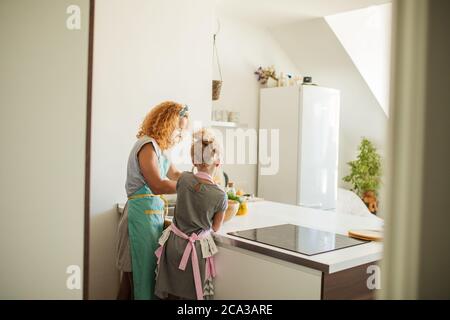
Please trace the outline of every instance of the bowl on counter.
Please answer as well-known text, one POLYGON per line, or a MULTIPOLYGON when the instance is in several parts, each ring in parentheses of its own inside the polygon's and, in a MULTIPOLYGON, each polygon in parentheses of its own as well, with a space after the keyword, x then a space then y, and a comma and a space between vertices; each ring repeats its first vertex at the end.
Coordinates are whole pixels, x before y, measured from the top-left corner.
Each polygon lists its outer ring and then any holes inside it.
POLYGON ((228 206, 225 212, 224 222, 228 221, 234 217, 237 213, 239 209, 240 205, 241 204, 237 201, 233 200, 228 200, 228 206))

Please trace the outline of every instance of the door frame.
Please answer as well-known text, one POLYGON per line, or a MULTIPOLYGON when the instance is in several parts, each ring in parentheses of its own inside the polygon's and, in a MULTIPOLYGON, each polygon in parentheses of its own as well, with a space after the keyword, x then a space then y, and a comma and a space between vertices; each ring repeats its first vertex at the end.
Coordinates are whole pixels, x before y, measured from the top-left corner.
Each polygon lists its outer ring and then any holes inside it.
POLYGON ((383 197, 386 201, 385 234, 385 242, 382 265, 382 288, 380 297, 384 299, 418 299, 420 251, 421 242, 420 229, 422 214, 425 148, 425 114, 426 106, 428 25, 429 21, 428 8, 428 1, 394 0, 393 7, 392 71, 391 75, 391 119, 389 127, 389 140, 387 165, 385 170, 386 184, 383 197))
POLYGON ((89 249, 90 245, 90 195, 91 149, 91 140, 92 108, 93 75, 93 60, 94 48, 95 4, 95 0, 89 0, 89 28, 88 61, 87 88, 87 97, 86 130, 85 155, 85 182, 84 205, 84 248, 83 271, 83 300, 89 300, 89 266, 90 258, 89 260, 90 253, 89 249))

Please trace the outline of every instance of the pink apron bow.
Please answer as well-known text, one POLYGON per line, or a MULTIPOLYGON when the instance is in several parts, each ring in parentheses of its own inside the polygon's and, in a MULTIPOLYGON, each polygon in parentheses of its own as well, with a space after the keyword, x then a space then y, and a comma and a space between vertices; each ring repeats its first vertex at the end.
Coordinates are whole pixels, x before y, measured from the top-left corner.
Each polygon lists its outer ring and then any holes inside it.
MULTIPOLYGON (((184 271, 187 265, 190 256, 191 256, 192 266, 195 286, 197 298, 199 300, 203 300, 203 290, 201 280, 200 270, 198 260, 198 256, 196 251, 195 242, 206 237, 206 236, 210 234, 210 231, 204 231, 198 235, 194 233, 188 236, 180 230, 172 223, 169 227, 171 232, 184 239, 188 241, 181 260, 179 265, 179 269, 184 271)), ((213 256, 206 258, 205 278, 208 279, 210 276, 215 277, 216 273, 213 256)), ((164 245, 162 245, 154 252, 158 259, 157 262, 159 264, 164 245)))

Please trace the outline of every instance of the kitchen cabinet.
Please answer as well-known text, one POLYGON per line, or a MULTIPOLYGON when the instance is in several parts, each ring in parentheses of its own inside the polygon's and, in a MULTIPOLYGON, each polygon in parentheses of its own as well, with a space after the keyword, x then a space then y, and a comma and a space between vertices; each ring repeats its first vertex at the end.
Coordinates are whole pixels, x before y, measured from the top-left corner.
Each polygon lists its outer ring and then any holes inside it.
MULTIPOLYGON (((220 231, 214 234, 219 251, 215 257, 217 276, 215 280, 215 299, 261 299, 265 300, 288 299, 323 300, 346 299, 374 299, 377 289, 370 289, 367 284, 382 257, 382 242, 372 242, 315 255, 309 256, 278 248, 230 235, 227 233, 286 224, 291 224, 347 236, 349 230, 363 229, 380 230, 383 225, 383 220, 375 216, 357 216, 266 201, 248 203, 249 214, 242 216, 237 216, 225 223, 220 231)), ((123 211, 123 205, 118 205, 119 212, 123 211)))
POLYGON ((320 299, 321 295, 321 286, 322 274, 320 271, 266 256, 251 251, 224 245, 219 248, 220 252, 216 255, 216 265, 217 275, 215 283, 215 299, 235 299, 239 300, 256 299, 266 300, 277 299, 320 299))
POLYGON ((368 287, 367 283, 372 274, 370 266, 376 266, 382 257, 382 243, 372 242, 311 256, 301 254, 229 235, 228 232, 286 224, 293 224, 324 231, 345 235, 352 229, 381 229, 383 221, 376 217, 362 217, 278 203, 264 201, 249 204, 249 214, 242 217, 238 216, 227 222, 215 236, 220 251, 215 258, 217 273, 215 284, 215 299, 305 299, 309 300, 358 299, 374 299, 377 290, 368 287))

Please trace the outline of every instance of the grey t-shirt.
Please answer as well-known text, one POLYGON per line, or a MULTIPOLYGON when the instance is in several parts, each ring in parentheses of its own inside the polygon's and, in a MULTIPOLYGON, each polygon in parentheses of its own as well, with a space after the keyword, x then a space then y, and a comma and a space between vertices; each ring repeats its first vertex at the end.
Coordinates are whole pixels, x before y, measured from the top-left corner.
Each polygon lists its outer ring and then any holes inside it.
POLYGON ((127 170, 127 175, 125 188, 126 190, 127 196, 130 196, 143 187, 146 183, 139 166, 138 154, 144 145, 148 143, 152 144, 158 158, 162 157, 162 153, 157 143, 154 139, 147 136, 145 136, 138 139, 135 143, 131 151, 128 159, 127 170))
POLYGON ((173 223, 182 231, 189 236, 193 232, 197 233, 203 230, 209 230, 212 226, 212 221, 215 213, 226 210, 227 206, 227 196, 224 190, 217 185, 212 185, 201 183, 197 192, 196 185, 198 188, 199 180, 190 172, 183 172, 178 181, 177 186, 177 199, 173 223))

